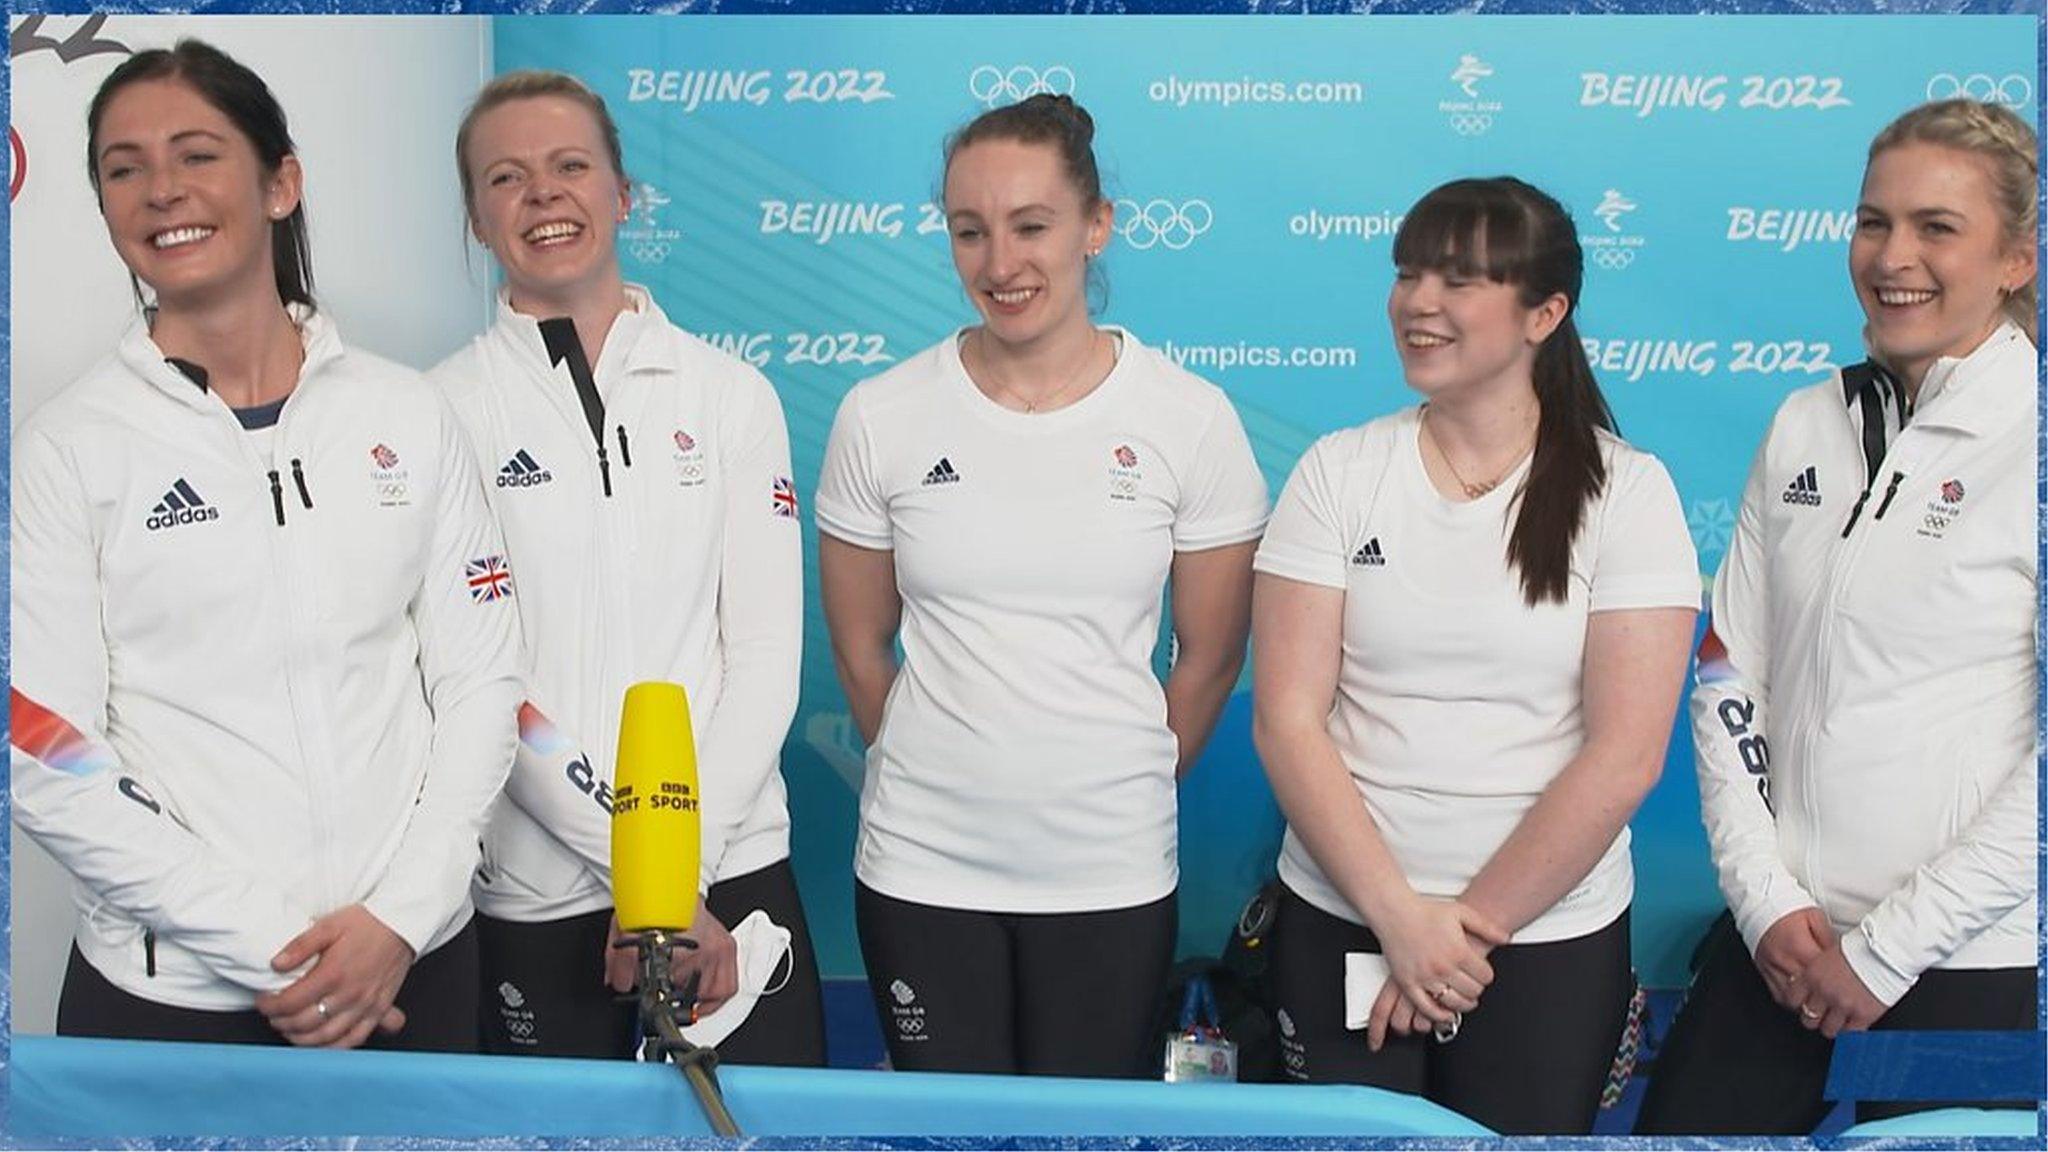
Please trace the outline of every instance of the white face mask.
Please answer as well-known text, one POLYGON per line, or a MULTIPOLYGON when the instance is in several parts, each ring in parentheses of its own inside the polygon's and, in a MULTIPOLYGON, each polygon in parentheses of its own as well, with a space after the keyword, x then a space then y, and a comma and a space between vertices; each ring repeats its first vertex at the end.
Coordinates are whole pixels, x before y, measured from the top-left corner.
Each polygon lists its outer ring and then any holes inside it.
POLYGON ((715 1047, 744 1023, 761 997, 774 994, 788 982, 790 968, 784 968, 782 960, 790 952, 791 930, 773 922, 764 911, 756 909, 729 931, 736 944, 739 973, 739 990, 715 1011, 682 1029, 683 1037, 699 1047, 715 1047), (772 989, 767 985, 781 968, 784 976, 772 989))

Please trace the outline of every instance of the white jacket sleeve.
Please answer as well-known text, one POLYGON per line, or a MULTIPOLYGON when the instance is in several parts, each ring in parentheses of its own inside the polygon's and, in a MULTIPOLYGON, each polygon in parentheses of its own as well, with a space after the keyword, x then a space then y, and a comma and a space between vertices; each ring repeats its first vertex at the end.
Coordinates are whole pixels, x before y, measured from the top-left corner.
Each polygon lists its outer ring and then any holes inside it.
POLYGON ((787 432, 780 401, 765 379, 750 371, 744 382, 744 399, 727 442, 738 446, 727 464, 722 559, 717 608, 725 678, 714 712, 696 717, 702 802, 700 890, 705 891, 722 876, 722 859, 734 836, 752 813, 767 779, 779 769, 780 752, 797 707, 803 618, 800 515, 791 471, 787 432))
POLYGON ((543 827, 609 888, 612 809, 611 782, 598 778, 588 756, 556 726, 538 702, 530 698, 518 706, 518 746, 505 791, 511 802, 543 827))
POLYGON ((510 596, 480 597, 468 584, 471 565, 504 565, 505 549, 478 482, 476 468, 451 410, 436 396, 433 401, 440 421, 440 473, 436 487, 435 521, 421 582, 409 608, 419 640, 420 669, 434 724, 428 767, 410 821, 388 869, 363 903, 418 952, 464 903, 480 855, 479 842, 490 805, 504 785, 516 742, 515 715, 523 692, 518 667, 516 612, 510 596))
POLYGON ((100 575, 86 497, 67 454, 48 438, 29 432, 14 444, 11 531, 11 793, 15 821, 98 899, 191 952, 222 978, 258 992, 283 988, 292 978, 271 970, 270 958, 313 921, 312 909, 300 908, 266 879, 225 858, 187 829, 163 801, 149 765, 121 763, 105 737, 108 659, 101 623, 100 575))
POLYGON ((2035 901, 2037 886, 2037 847, 2038 749, 2028 749, 1953 844, 1918 869, 1841 939, 1845 958, 1869 991, 1888 1006, 1896 1003, 1925 972, 2020 905, 2035 901))
POLYGON ((1697 682, 1690 703, 1698 783, 1703 818, 1720 887, 1743 939, 1753 954, 1763 934, 1785 914, 1815 904, 1783 863, 1769 797, 1768 689, 1767 676, 1770 635, 1768 572, 1762 525, 1768 440, 1756 457, 1747 482, 1734 535, 1714 583, 1709 621, 1697 661, 1697 682))

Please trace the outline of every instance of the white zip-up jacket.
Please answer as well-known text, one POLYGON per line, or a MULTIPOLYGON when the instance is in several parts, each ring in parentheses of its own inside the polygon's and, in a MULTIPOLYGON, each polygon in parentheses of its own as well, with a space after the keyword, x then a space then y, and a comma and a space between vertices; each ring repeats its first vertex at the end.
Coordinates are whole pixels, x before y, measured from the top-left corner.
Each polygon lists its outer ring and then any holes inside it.
POLYGON ((524 922, 558 919, 610 907, 610 789, 624 690, 643 679, 682 683, 689 695, 699 764, 702 832, 699 891, 788 857, 788 807, 778 759, 797 704, 802 624, 801 541, 785 424, 776 392, 756 370, 672 325, 644 289, 628 285, 631 306, 615 320, 592 374, 603 403, 602 454, 566 363, 553 364, 536 319, 515 313, 502 298, 495 325, 429 373, 449 396, 465 427, 518 570, 532 703, 521 712, 521 745, 504 800, 493 814, 474 898, 489 916, 524 922))
POLYGON ((1892 1005, 1930 968, 2032 967, 2036 963, 2037 739, 2036 348, 2009 323, 1967 357, 1940 359, 1921 385, 1918 408, 1872 469, 1867 465, 1849 390, 1838 377, 1793 393, 1782 405, 1750 473, 1734 538, 1717 578, 1692 713, 1703 814, 1722 890, 1751 951, 1779 917, 1817 905, 1840 934, 1850 967, 1877 998, 1892 1005))
POLYGON ((15 820, 79 880, 77 943, 89 962, 120 988, 151 1001, 204 1010, 250 1009, 258 992, 286 987, 297 974, 273 972, 270 958, 317 917, 359 901, 421 955, 451 938, 471 917, 468 889, 485 817, 513 758, 519 699, 517 629, 501 547, 452 412, 415 372, 344 346, 323 316, 300 314, 304 367, 264 450, 222 401, 167 363, 139 321, 112 355, 31 417, 13 439, 11 781, 15 820))

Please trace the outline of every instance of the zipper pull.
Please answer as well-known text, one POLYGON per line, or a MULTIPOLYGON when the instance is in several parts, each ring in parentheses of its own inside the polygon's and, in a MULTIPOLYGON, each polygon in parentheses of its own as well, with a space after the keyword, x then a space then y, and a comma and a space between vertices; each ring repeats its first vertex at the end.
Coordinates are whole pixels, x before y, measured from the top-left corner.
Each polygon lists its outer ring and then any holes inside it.
POLYGON ((623 466, 628 468, 632 467, 628 442, 627 433, 622 423, 616 426, 616 430, 621 454, 621 461, 623 466))
POLYGON ((1880 520, 1890 506, 1906 474, 1902 472, 1894 472, 1886 491, 1874 515, 1874 520, 1880 520))
POLYGON ((157 972, 156 955, 156 935, 153 929, 146 929, 143 938, 145 957, 145 975, 154 978, 157 972))
POLYGON ((1861 493, 1854 505, 1841 533, 1841 538, 1846 539, 1849 535, 1870 495, 1870 488, 1866 487, 1861 493))
POLYGON ((603 495, 608 498, 613 495, 609 464, 605 447, 600 440, 597 446, 597 454, 603 491, 603 495))
POLYGON ((279 472, 275 469, 271 469, 267 473, 270 485, 276 521, 279 526, 284 526, 286 522, 281 480, 279 472))
POLYGON ((309 510, 313 508, 307 483, 302 468, 301 460, 294 457, 291 461, 291 470, 296 487, 305 508, 309 510))

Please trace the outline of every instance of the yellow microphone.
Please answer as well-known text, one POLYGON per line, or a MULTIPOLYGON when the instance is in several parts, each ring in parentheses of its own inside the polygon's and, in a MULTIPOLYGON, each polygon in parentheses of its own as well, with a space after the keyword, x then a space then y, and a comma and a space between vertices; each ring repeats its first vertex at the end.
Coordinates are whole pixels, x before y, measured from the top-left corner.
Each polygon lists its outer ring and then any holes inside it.
POLYGON ((696 943, 681 935, 691 927, 695 913, 700 851, 700 813, 697 766, 687 695, 682 685, 646 681, 629 687, 624 698, 613 784, 612 883, 617 921, 639 952, 639 1013, 645 1060, 674 1061, 719 1137, 740 1136, 715 1079, 716 1052, 693 1044, 681 1032, 685 1016, 694 1013, 696 977, 690 977, 680 995, 672 985, 671 960, 675 947, 694 948, 696 943))
POLYGON ((633 684, 625 694, 613 786, 612 859, 613 896, 620 928, 628 933, 657 929, 684 931, 691 927, 696 905, 700 848, 698 773, 687 696, 683 686, 662 681, 633 684))

